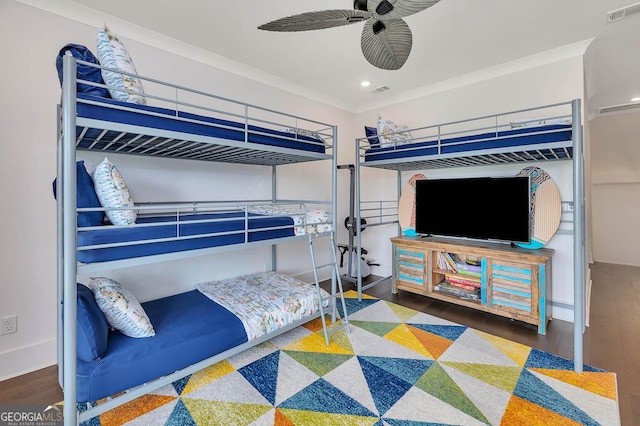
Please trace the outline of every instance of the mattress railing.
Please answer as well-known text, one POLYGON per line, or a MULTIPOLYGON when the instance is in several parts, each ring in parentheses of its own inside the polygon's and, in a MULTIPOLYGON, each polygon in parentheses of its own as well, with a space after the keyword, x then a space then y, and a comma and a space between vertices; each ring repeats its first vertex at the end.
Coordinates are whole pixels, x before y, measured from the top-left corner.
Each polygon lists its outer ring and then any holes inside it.
MULTIPOLYGON (((432 147, 437 149, 438 154, 442 154, 442 147, 448 147, 463 146, 468 145, 471 143, 478 143, 490 141, 498 141, 513 138, 518 135, 506 135, 488 136, 480 138, 475 138, 471 141, 466 140, 442 143, 442 137, 447 136, 459 136, 462 134, 468 134, 468 132, 452 132, 438 136, 434 136, 435 139, 420 139, 419 142, 424 143, 434 142, 433 143, 432 147)), ((412 146, 411 141, 415 141, 415 138, 405 143, 394 143, 393 147, 384 148, 375 151, 384 152, 381 150, 390 151, 416 151, 424 148, 424 146, 412 146)), ((559 129, 544 130, 527 132, 527 136, 533 136, 557 133, 567 131, 563 128, 557 128, 559 129)))
POLYGON ((105 231, 105 236, 111 231, 140 229, 173 226, 175 230, 172 236, 86 245, 77 247, 77 251, 83 251, 186 240, 237 235, 243 235, 243 241, 232 244, 251 244, 251 235, 263 232, 293 229, 294 236, 313 235, 323 235, 333 230, 331 208, 331 202, 290 200, 273 202, 265 200, 252 200, 250 201, 225 201, 162 203, 140 203, 132 207, 110 208, 79 208, 77 213, 96 211, 136 211, 141 219, 152 216, 170 218, 169 220, 149 223, 136 223, 129 225, 108 225, 84 227, 78 228, 79 235, 93 231, 105 231), (200 224, 213 224, 238 223, 242 221, 243 225, 240 229, 193 234, 187 227, 200 224), (252 223, 264 220, 265 217, 275 217, 292 218, 292 224, 263 226, 251 228, 252 223), (237 214, 232 217, 208 217, 200 219, 194 217, 214 214, 230 214, 237 214), (312 221, 309 217, 309 212, 321 212, 312 221))
MULTIPOLYGON (((419 128, 415 130, 431 129, 435 128, 439 131, 435 134, 421 137, 414 137, 408 138, 400 142, 394 142, 389 145, 375 150, 414 150, 422 148, 420 147, 410 146, 414 143, 427 143, 431 142, 436 143, 432 146, 438 149, 438 153, 441 153, 442 146, 448 146, 463 145, 471 143, 484 142, 492 140, 499 140, 512 138, 518 134, 500 134, 502 128, 512 130, 518 128, 510 125, 503 125, 478 127, 471 130, 443 132, 441 131, 443 124, 431 127, 419 128), (482 132, 487 133, 488 129, 494 133, 479 138, 475 138, 471 140, 465 140, 443 143, 443 139, 472 135, 477 132, 482 132)), ((534 130, 527 132, 527 135, 537 135, 557 133, 565 131, 565 128, 553 128, 555 129, 534 130)), ((364 140, 368 145, 368 137, 359 139, 361 145, 364 140)), ((364 150, 370 150, 368 146, 360 146, 364 150)))
MULTIPOLYGON (((151 104, 175 111, 171 118, 176 120, 195 123, 206 126, 244 132, 247 143, 249 134, 273 136, 251 126, 262 126, 273 131, 283 132, 280 138, 310 145, 322 146, 326 149, 333 149, 334 127, 330 124, 272 109, 259 106, 175 84, 165 82, 138 74, 129 73, 76 59, 78 64, 109 71, 141 80, 145 83, 144 94, 79 79, 77 81, 89 86, 105 88, 109 90, 142 96, 151 104), (182 116, 195 113, 222 120, 237 119, 244 127, 236 127, 182 116), (190 100, 199 99, 197 103, 190 100), (164 93, 156 95, 156 91, 164 93), (149 90, 152 86, 155 91, 149 90)), ((132 111, 144 115, 169 117, 165 114, 160 114, 137 108, 134 104, 132 107, 100 102, 100 105, 119 110, 132 111)), ((77 98, 77 102, 95 104, 97 102, 83 98, 77 98)))
MULTIPOLYGON (((322 146, 326 149, 333 147, 328 141, 332 140, 331 134, 320 131, 312 131, 304 129, 300 127, 287 127, 283 124, 280 124, 285 129, 291 128, 296 132, 290 132, 279 130, 283 133, 292 133, 290 137, 285 134, 279 136, 280 138, 310 145, 322 146), (321 138, 316 141, 303 139, 298 136, 302 132, 307 132, 321 138)), ((248 117, 248 112, 244 115, 231 113, 204 107, 198 107, 201 111, 216 112, 230 116, 242 118, 245 124, 244 130, 245 136, 245 142, 248 142, 248 134, 267 136, 274 136, 269 133, 249 128, 249 121, 259 121, 265 124, 270 124, 276 127, 280 123, 274 121, 260 120, 248 117)), ((187 123, 197 124, 209 127, 237 131, 242 130, 237 127, 190 118, 188 118, 178 115, 181 111, 176 109, 176 115, 171 117, 175 120, 187 123)), ((121 105, 110 104, 109 108, 116 110, 135 112, 135 113, 149 116, 167 118, 166 114, 157 113, 150 111, 142 110, 121 105)), ((85 99, 78 99, 79 103, 104 106, 104 103, 85 99)), ((195 105, 182 102, 178 102, 177 105, 196 107, 195 105)), ((167 99, 158 97, 148 96, 148 97, 163 101, 167 101, 167 99)), ((181 151, 184 148, 180 147, 181 151)))
MULTIPOLYGON (((411 152, 416 152, 426 147, 433 148, 439 156, 443 154, 443 147, 452 148, 459 147, 463 152, 466 145, 492 141, 498 141, 517 137, 520 131, 525 130, 527 135, 534 136, 564 132, 570 127, 572 119, 571 112, 571 102, 563 102, 539 107, 523 109, 437 124, 433 125, 401 130, 389 133, 391 139, 400 139, 400 142, 390 142, 386 144, 382 141, 381 146, 371 147, 371 137, 357 138, 358 154, 360 161, 366 164, 366 154, 388 152, 406 152, 409 157, 411 152), (547 128, 536 130, 537 126, 549 126, 556 124, 563 124, 555 128, 547 128), (481 136, 466 140, 454 140, 474 135, 481 136), (530 117, 535 114, 535 118, 530 117)), ((535 156, 530 156, 529 161, 536 161, 535 156)), ((460 156, 465 157, 464 153, 460 151, 460 156)), ((494 164, 491 160, 486 164, 494 164)), ((411 157, 404 160, 411 161, 411 157)))

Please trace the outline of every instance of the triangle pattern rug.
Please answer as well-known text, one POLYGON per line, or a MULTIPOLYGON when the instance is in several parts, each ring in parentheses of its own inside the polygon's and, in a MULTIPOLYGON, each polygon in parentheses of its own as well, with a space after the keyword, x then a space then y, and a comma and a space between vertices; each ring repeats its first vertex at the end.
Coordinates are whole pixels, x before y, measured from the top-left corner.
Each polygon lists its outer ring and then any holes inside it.
POLYGON ((319 320, 307 324, 85 422, 83 426, 142 425, 283 425, 353 425, 398 426, 443 425, 620 425, 615 374, 587 366, 583 374, 574 373, 572 361, 388 302, 365 296, 358 302, 356 292, 348 292, 347 306, 351 326, 349 334, 343 329, 331 335, 331 344, 326 347, 319 320))

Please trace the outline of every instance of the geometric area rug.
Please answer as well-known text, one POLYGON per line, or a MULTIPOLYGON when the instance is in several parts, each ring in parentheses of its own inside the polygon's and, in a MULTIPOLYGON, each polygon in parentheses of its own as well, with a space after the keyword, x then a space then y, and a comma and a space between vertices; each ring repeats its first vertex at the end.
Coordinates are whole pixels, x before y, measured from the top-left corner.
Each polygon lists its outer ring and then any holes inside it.
POLYGON ((350 323, 350 334, 343 329, 331 335, 331 344, 326 347, 319 320, 304 325, 85 422, 82 426, 113 425, 283 425, 351 425, 392 426, 449 425, 620 425, 615 374, 585 365, 583 374, 574 373, 572 361, 392 303, 365 296, 358 302, 356 292, 345 293, 350 323))

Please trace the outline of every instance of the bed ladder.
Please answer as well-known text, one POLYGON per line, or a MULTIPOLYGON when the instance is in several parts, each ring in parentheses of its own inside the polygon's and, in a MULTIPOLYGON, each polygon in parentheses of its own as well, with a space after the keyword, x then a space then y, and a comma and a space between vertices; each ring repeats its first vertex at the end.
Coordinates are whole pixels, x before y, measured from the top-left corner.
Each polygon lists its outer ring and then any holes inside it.
POLYGON ((309 234, 309 246, 313 269, 314 278, 316 286, 318 292, 319 300, 322 300, 320 283, 318 273, 319 270, 327 267, 331 268, 331 282, 332 316, 331 318, 332 324, 336 324, 337 310, 337 298, 340 298, 343 315, 342 316, 342 324, 334 327, 328 331, 323 304, 322 301, 319 305, 320 315, 323 327, 326 344, 329 345, 329 334, 336 332, 344 328, 350 333, 349 323, 341 278, 337 260, 335 239, 334 232, 331 231, 330 242, 332 257, 332 262, 322 265, 318 265, 316 261, 313 243, 316 236, 309 234))

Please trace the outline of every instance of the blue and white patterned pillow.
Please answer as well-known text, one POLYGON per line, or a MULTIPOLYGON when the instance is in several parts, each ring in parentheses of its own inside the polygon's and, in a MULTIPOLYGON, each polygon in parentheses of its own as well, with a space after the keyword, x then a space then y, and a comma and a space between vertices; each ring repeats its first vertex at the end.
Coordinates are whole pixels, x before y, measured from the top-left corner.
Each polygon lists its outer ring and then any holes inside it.
MULTIPOLYGON (((134 207, 134 203, 132 199, 127 185, 117 168, 106 157, 96 168, 93 173, 94 188, 103 208, 108 209, 115 208, 134 207)), ((137 218, 137 214, 135 210, 106 210, 106 214, 113 225, 129 225, 135 223, 137 218)))
POLYGON ((104 314, 110 326, 128 336, 136 338, 150 337, 155 335, 155 331, 146 313, 137 299, 130 290, 126 289, 118 282, 110 278, 98 277, 91 279, 89 286, 94 294, 96 302, 104 314))
POLYGON ((392 121, 383 119, 381 116, 378 116, 377 128, 378 132, 378 138, 380 142, 380 147, 389 147, 401 144, 413 138, 407 125, 399 125, 392 121))
MULTIPOLYGON (((137 74, 134 64, 128 52, 124 46, 112 32, 104 24, 98 32, 97 43, 97 55, 102 66, 133 74, 137 74)), ((112 98, 121 101, 145 105, 146 103, 142 84, 139 78, 121 74, 113 71, 109 71, 102 69, 102 76, 108 88, 112 98), (128 93, 120 90, 127 90, 134 93, 128 93)))

